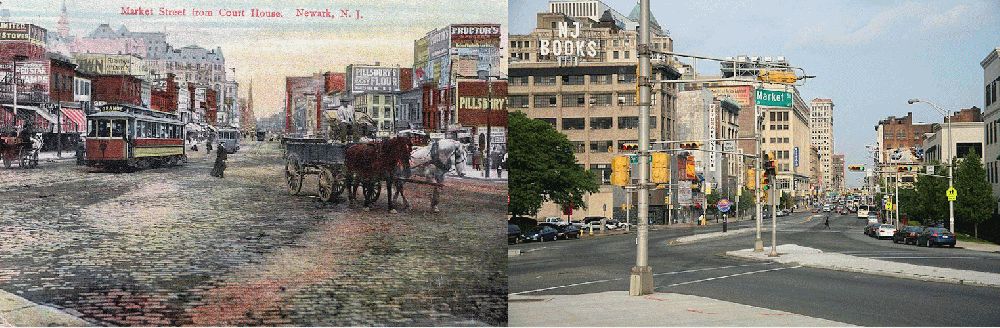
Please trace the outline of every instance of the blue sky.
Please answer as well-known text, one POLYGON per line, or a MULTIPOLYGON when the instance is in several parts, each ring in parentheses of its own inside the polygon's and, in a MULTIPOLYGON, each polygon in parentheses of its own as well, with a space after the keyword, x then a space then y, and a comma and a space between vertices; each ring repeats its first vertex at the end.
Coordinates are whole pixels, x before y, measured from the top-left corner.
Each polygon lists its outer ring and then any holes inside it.
MULTIPOLYGON (((798 1, 786 0, 744 1, 723 0, 719 1, 652 1, 651 12, 663 28, 670 31, 677 52, 720 57, 737 55, 786 56, 792 65, 804 68, 808 74, 818 76, 799 89, 804 99, 833 98, 835 105, 834 124, 835 152, 846 154, 847 164, 870 164, 864 145, 874 143, 876 122, 890 115, 905 116, 908 111, 914 113, 915 121, 940 122, 942 117, 928 105, 907 105, 906 100, 916 97, 928 100, 946 108, 984 107, 982 61, 991 50, 1000 46, 1000 1, 798 1)), ((511 34, 526 34, 534 28, 536 13, 547 10, 547 1, 509 1, 511 34)), ((636 0, 604 0, 608 5, 627 15, 636 4, 636 0)), ((718 74, 718 65, 703 61, 698 64, 701 72, 718 74)), ((858 186, 861 175, 848 172, 848 186, 858 186)))

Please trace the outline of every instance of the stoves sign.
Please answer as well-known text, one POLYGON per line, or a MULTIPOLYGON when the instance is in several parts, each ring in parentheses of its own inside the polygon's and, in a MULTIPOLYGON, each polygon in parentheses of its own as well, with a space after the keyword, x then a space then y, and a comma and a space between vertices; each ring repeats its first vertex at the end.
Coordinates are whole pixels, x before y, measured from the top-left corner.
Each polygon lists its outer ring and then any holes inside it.
POLYGON ((597 42, 593 40, 579 40, 580 36, 580 26, 578 22, 573 22, 573 31, 570 31, 568 22, 560 22, 558 25, 558 31, 557 38, 539 40, 539 55, 543 57, 548 56, 555 56, 558 60, 560 66, 567 65, 579 65, 579 58, 594 58, 598 55, 597 46, 597 42))

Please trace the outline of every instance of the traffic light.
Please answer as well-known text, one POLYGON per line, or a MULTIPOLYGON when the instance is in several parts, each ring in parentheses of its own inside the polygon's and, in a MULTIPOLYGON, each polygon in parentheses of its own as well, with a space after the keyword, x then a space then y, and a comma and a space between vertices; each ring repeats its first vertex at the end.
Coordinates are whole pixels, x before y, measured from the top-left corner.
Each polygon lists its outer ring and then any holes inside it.
POLYGON ((759 198, 759 203, 763 204, 768 203, 768 193, 766 192, 760 192, 759 194, 758 192, 759 198))
POLYGON ((897 166, 897 172, 909 172, 913 171, 913 168, 909 166, 897 166))
POLYGON ((771 83, 793 84, 799 79, 795 76, 794 72, 788 71, 761 70, 758 75, 758 80, 761 81, 771 83))
POLYGON ((637 143, 622 143, 620 146, 620 151, 623 152, 634 152, 638 151, 639 148, 637 143))
POLYGON ((629 184, 630 180, 630 175, 629 156, 615 156, 612 160, 611 184, 618 186, 625 186, 629 184))
POLYGON ((680 143, 679 146, 680 149, 691 150, 697 150, 701 148, 701 143, 697 142, 686 142, 684 143, 680 143))
POLYGON ((669 154, 657 152, 651 154, 651 183, 669 183, 670 179, 669 164, 670 158, 669 154))
POLYGON ((863 165, 849 165, 848 168, 848 170, 854 172, 858 172, 865 171, 865 166, 863 165))
POLYGON ((748 190, 752 190, 756 188, 756 171, 754 168, 750 168, 746 170, 745 179, 745 186, 748 190))
POLYGON ((765 154, 764 159, 764 163, 765 175, 772 176, 776 175, 775 153, 772 151, 765 154))
POLYGON ((686 180, 694 180, 697 178, 696 174, 695 159, 693 155, 688 155, 685 162, 685 176, 686 180))
POLYGON ((761 181, 762 189, 766 191, 770 189, 770 183, 771 185, 770 179, 770 175, 766 174, 766 171, 763 175, 762 173, 761 181))

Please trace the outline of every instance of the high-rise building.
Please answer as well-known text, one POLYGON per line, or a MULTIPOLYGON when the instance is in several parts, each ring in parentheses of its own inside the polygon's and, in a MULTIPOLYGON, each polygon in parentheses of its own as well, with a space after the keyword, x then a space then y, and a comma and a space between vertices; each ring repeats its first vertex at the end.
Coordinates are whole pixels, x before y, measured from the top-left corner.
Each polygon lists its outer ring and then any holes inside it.
MULTIPOLYGON (((623 24, 632 21, 609 8, 599 12, 580 12, 575 17, 561 12, 574 9, 562 6, 568 4, 605 8, 599 1, 552 1, 549 6, 557 6, 549 12, 537 13, 537 27, 527 35, 510 35, 511 64, 509 70, 508 109, 524 112, 528 117, 547 122, 569 139, 578 164, 594 173, 601 185, 598 192, 585 196, 586 212, 573 215, 624 216, 625 193, 618 187, 610 186, 611 158, 622 153, 622 146, 638 143, 639 118, 636 91, 637 31, 625 29, 623 24)), ((649 137, 654 141, 672 139, 674 101, 677 90, 670 84, 653 83, 649 137)), ((652 80, 675 80, 681 75, 673 66, 674 62, 654 61, 652 80)), ((650 37, 653 49, 672 50, 673 44, 669 36, 655 33, 650 37)), ((653 220, 659 222, 665 217, 662 197, 650 197, 653 220)), ((543 204, 538 215, 558 215, 563 213, 557 204, 543 204)))
POLYGON ((845 158, 844 154, 831 154, 831 168, 830 172, 831 178, 831 182, 829 190, 841 193, 845 192, 845 158))
POLYGON ((833 121, 833 114, 834 104, 831 99, 819 98, 815 98, 810 103, 810 119, 811 143, 818 150, 820 157, 820 184, 821 191, 833 190, 832 157, 834 150, 833 121))

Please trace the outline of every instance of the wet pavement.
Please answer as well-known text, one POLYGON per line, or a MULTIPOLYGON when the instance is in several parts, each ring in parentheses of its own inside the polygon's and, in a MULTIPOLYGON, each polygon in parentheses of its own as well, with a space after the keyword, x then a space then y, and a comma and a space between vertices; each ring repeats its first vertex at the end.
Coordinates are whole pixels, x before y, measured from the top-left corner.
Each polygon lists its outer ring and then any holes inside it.
POLYGON ((301 196, 290 196, 284 185, 279 145, 253 143, 230 157, 225 179, 209 177, 214 154, 191 153, 187 165, 128 173, 107 173, 74 165, 73 161, 43 163, 37 170, 0 170, 0 288, 35 302, 79 313, 83 319, 102 325, 507 325, 506 245, 502 238, 506 183, 461 179, 449 179, 442 194, 441 214, 429 212, 430 186, 408 184, 406 194, 414 208, 394 215, 385 211, 385 194, 370 212, 344 203, 324 204, 315 197, 316 177, 307 175, 301 196))

